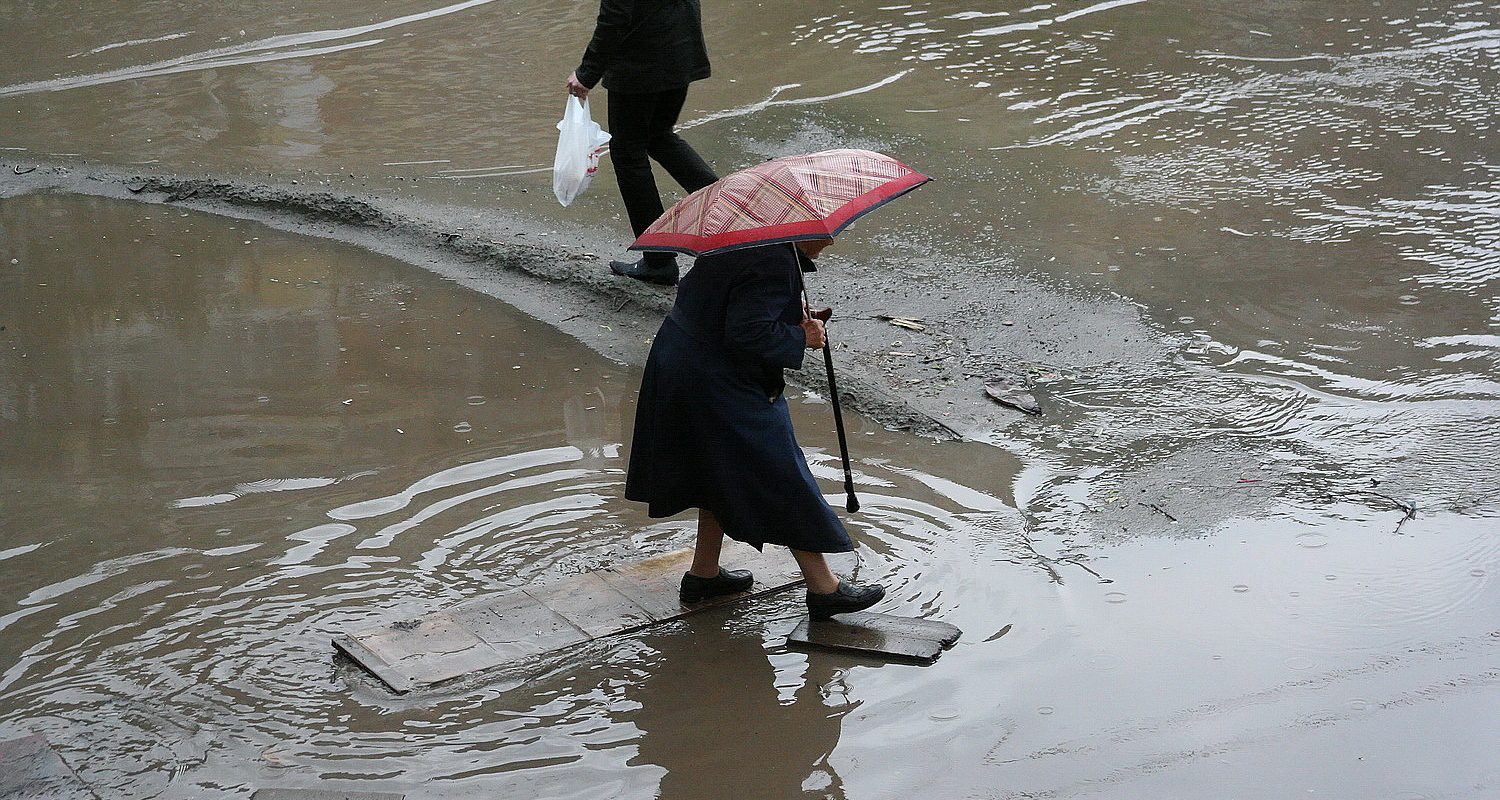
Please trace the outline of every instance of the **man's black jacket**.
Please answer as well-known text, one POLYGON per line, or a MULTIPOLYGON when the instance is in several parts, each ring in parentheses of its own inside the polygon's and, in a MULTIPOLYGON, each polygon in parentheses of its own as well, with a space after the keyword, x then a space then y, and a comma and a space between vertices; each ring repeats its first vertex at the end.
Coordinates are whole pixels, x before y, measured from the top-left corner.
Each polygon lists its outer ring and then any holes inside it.
POLYGON ((576 71, 577 79, 591 89, 602 79, 606 89, 623 93, 649 93, 681 88, 710 74, 710 65, 702 31, 700 0, 602 0, 594 34, 576 71))

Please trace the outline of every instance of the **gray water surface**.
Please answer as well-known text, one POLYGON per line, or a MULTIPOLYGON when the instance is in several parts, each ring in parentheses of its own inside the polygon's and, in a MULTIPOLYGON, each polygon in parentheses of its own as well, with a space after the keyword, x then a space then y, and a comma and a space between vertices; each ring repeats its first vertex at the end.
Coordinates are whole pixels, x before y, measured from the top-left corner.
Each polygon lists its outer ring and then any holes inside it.
MULTIPOLYGON (((868 513, 853 517, 864 572, 893 586, 889 611, 938 616, 965 628, 963 643, 930 670, 789 653, 778 642, 797 607, 792 597, 593 648, 439 696, 397 701, 331 661, 327 637, 352 627, 684 543, 689 520, 652 523, 618 497, 636 377, 482 296, 370 253, 162 207, 34 196, 0 201, 0 727, 44 731, 102 797, 240 796, 255 786, 329 781, 354 788, 404 787, 415 797, 719 796, 952 797, 1483 797, 1496 792, 1496 525, 1500 495, 1500 257, 1495 136, 1500 15, 1487 3, 1036 2, 990 4, 706 3, 715 77, 692 87, 683 132, 724 172, 779 154, 852 144, 892 153, 938 179, 842 236, 826 277, 832 299, 870 304, 864 286, 900 287, 877 301, 928 317, 944 340, 892 330, 882 350, 962 349, 1008 319, 1035 326, 1041 345, 991 345, 985 353, 1036 375, 1047 414, 1041 421, 994 412, 982 444, 933 444, 854 420, 868 513), (1005 290, 1032 286, 1111 310, 1096 347, 1047 348, 1050 305, 1005 290), (357 518, 339 510, 375 501, 388 512, 357 518)), ((7 6, 0 73, 0 156, 347 186, 426 203, 505 209, 627 234, 607 169, 579 205, 559 210, 547 184, 563 82, 589 34, 596 5, 483 0, 465 3, 15 4, 7 6)), ((809 396, 796 419, 823 477, 835 477, 825 407, 809 396)), ((932 367, 914 365, 896 379, 937 406, 932 367)))

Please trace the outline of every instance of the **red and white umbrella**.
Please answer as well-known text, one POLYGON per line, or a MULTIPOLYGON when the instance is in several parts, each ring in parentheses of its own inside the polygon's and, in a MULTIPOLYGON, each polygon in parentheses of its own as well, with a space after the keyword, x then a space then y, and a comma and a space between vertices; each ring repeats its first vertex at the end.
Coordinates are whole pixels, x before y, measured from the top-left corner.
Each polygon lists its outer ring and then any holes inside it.
POLYGON ((930 178, 889 156, 868 150, 837 149, 774 159, 730 175, 685 197, 659 218, 631 245, 630 249, 679 252, 695 256, 769 244, 832 237, 866 213, 928 182, 930 178))
MULTIPOLYGON (((931 180, 903 163, 881 153, 856 149, 836 149, 770 160, 728 176, 685 197, 658 219, 631 245, 630 249, 668 251, 703 256, 737 249, 834 237, 859 217, 931 180)), ((825 338, 823 353, 841 455, 848 512, 858 510, 839 395, 830 348, 825 338)))

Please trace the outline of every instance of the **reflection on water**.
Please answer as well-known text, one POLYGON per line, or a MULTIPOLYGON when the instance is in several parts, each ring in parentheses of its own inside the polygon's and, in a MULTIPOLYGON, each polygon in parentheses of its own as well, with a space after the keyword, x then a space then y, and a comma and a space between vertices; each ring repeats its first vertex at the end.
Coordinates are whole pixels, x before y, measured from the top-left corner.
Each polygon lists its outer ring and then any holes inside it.
POLYGON ((642 665, 641 679, 625 694, 639 706, 631 717, 641 732, 634 764, 658 766, 663 770, 657 796, 663 800, 702 800, 728 796, 758 798, 845 797, 841 777, 828 759, 840 739, 841 719, 862 704, 849 698, 838 677, 843 669, 828 657, 768 656, 761 636, 724 630, 717 619, 698 620, 670 638, 693 637, 690 650, 668 641, 671 650, 642 665))

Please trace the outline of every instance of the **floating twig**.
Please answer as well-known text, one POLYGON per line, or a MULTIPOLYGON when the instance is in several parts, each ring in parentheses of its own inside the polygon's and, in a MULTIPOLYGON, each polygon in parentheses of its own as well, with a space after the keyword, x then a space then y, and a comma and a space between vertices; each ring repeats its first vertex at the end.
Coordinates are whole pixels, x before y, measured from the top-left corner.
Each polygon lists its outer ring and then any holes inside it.
POLYGON ((917 332, 924 332, 926 327, 920 318, 905 317, 881 314, 876 318, 890 322, 892 325, 917 332))
POLYGON ((1174 523, 1178 522, 1178 519, 1157 505, 1152 503, 1139 503, 1159 513, 1168 519, 1170 522, 1174 523))

